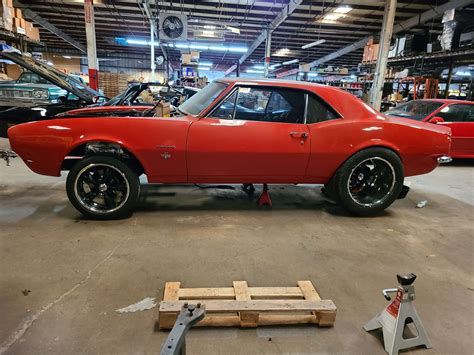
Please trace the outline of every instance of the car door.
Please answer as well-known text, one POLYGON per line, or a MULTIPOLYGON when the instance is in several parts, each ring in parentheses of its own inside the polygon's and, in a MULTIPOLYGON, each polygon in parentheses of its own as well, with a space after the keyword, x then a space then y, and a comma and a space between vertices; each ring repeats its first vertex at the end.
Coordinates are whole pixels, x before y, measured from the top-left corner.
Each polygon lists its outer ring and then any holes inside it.
POLYGON ((474 104, 464 103, 457 103, 448 105, 441 109, 435 116, 440 117, 445 121, 440 123, 438 123, 451 128, 452 136, 451 155, 455 157, 474 157, 474 104))
POLYGON ((305 122, 305 105, 306 95, 305 91, 276 87, 246 86, 238 86, 205 117, 191 125, 188 137, 187 153, 189 181, 230 182, 297 182, 305 176, 310 152, 310 137, 308 128, 305 122))

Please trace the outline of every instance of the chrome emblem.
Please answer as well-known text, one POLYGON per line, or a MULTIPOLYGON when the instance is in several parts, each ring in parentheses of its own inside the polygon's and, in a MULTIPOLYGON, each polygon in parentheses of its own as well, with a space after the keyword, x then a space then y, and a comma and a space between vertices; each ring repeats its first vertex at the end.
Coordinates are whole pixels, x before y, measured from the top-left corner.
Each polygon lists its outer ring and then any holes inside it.
POLYGON ((171 154, 167 153, 169 152, 165 152, 161 154, 161 157, 165 160, 169 159, 171 158, 171 154))

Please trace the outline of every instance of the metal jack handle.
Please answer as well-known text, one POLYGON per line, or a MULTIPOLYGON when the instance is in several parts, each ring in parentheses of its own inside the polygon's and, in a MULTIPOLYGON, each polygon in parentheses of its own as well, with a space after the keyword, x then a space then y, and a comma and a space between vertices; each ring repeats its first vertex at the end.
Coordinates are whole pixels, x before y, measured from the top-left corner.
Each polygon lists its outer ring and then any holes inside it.
POLYGON ((196 305, 185 303, 182 308, 173 327, 166 340, 161 350, 161 355, 185 355, 186 351, 185 337, 188 330, 195 324, 204 318, 205 314, 205 307, 199 303, 196 305))
POLYGON ((387 294, 390 293, 395 293, 399 290, 396 288, 392 288, 388 289, 383 289, 382 292, 386 300, 389 301, 391 300, 391 297, 387 294))

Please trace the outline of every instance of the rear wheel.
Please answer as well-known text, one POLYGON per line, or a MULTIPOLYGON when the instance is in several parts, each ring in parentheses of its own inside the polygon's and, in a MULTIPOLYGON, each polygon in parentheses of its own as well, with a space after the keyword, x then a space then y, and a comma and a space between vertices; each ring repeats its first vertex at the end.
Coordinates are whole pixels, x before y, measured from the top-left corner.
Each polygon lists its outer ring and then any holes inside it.
POLYGON ((68 197, 73 206, 86 216, 95 219, 114 219, 126 217, 130 215, 138 198, 140 187, 137 174, 126 164, 122 161, 114 157, 102 155, 104 156, 91 156, 82 160, 72 167, 68 175, 66 185, 68 197))
POLYGON ((388 149, 382 148, 370 148, 357 153, 350 158, 341 166, 336 175, 334 181, 341 204, 352 213, 363 216, 368 216, 376 214, 387 208, 397 199, 403 186, 404 175, 401 161, 397 154, 388 149))

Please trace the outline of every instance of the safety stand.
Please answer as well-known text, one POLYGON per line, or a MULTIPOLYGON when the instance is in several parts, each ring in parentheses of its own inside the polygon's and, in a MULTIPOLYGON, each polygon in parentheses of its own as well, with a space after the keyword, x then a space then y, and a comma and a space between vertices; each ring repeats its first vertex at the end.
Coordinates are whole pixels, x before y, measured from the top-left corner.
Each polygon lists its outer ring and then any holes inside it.
POLYGON ((190 328, 204 318, 205 314, 205 307, 199 303, 196 305, 185 303, 182 308, 171 331, 168 336, 166 341, 162 347, 160 355, 186 355, 186 345, 185 338, 186 334, 190 328))
POLYGON ((263 185, 263 190, 258 200, 258 205, 259 207, 263 207, 265 205, 272 207, 272 204, 270 196, 268 192, 268 186, 265 182, 263 185))
POLYGON ((414 285, 412 285, 416 278, 415 274, 412 273, 407 275, 397 275, 398 283, 398 288, 384 289, 382 292, 387 300, 391 300, 389 293, 396 293, 396 298, 378 315, 367 323, 363 328, 367 331, 371 331, 382 327, 385 351, 389 354, 392 355, 398 354, 400 350, 423 345, 427 348, 432 348, 431 343, 413 304, 415 297, 414 285), (412 321, 414 324, 419 335, 412 338, 403 338, 403 332, 406 325, 412 321))

